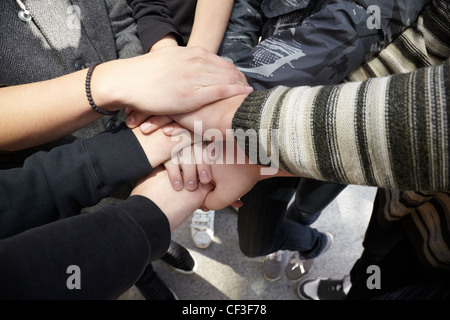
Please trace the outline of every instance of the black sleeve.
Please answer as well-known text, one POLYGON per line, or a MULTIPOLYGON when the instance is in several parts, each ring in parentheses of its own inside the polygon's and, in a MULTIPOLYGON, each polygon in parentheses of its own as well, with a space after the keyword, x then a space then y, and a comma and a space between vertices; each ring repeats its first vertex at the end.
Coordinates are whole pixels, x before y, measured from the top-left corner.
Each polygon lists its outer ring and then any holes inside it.
POLYGON ((39 226, 49 222, 79 214, 81 208, 92 206, 111 194, 125 183, 132 182, 150 173, 152 169, 143 150, 133 133, 123 125, 116 130, 99 134, 91 139, 83 140, 78 140, 70 144, 54 148, 49 152, 39 152, 27 159, 22 168, 18 168, 0 171, 0 238, 8 237, 33 227, 39 226))
POLYGON ((170 229, 168 220, 159 208, 150 200, 141 196, 134 196, 117 205, 100 207, 97 211, 61 220, 29 230, 12 237, 0 240, 0 299, 115 299, 124 293, 138 280, 148 263, 158 259, 167 251, 170 241, 170 229))
POLYGON ((138 29, 138 34, 145 52, 147 52, 159 40, 166 35, 172 33, 176 38, 179 45, 183 45, 183 39, 178 30, 173 19, 170 11, 166 5, 164 0, 155 0, 151 1, 145 0, 126 0, 132 9, 134 19, 136 20, 138 29))

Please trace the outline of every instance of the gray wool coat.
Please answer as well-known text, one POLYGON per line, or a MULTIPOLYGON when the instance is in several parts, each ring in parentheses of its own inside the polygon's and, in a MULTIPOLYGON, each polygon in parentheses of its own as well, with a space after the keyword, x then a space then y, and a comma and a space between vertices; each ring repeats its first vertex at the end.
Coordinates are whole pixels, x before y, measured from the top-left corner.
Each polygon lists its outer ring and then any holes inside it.
MULTIPOLYGON (((29 21, 22 21, 18 15, 21 8, 16 0, 0 0, 0 84, 9 85, 16 85, 45 80, 61 76, 87 67, 94 62, 105 62, 111 60, 131 57, 142 54, 143 50, 137 35, 137 28, 129 6, 125 0, 21 0, 33 18, 29 21)), ((78 138, 88 138, 124 120, 123 112, 117 117, 105 117, 68 137, 52 144, 50 146, 78 138)), ((6 164, 0 164, 3 168, 15 165, 8 160, 6 164)), ((48 149, 48 145, 38 147, 48 149)))

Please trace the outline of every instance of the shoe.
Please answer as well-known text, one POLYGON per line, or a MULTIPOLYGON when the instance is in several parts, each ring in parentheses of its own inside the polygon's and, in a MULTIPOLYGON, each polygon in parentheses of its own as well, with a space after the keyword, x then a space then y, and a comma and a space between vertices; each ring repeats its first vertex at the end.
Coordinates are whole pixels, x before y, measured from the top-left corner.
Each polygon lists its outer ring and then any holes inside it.
POLYGON ((323 278, 305 278, 300 281, 297 292, 299 296, 302 300, 344 300, 349 290, 351 285, 349 275, 340 280, 327 279, 323 278))
POLYGON ((267 255, 264 260, 263 265, 263 270, 265 278, 270 281, 275 281, 279 279, 283 271, 286 266, 290 256, 290 252, 286 250, 278 250, 277 252, 267 255))
POLYGON ((214 235, 214 217, 215 211, 211 210, 206 212, 198 208, 194 213, 192 217, 191 224, 191 236, 195 245, 199 248, 203 249, 208 247, 211 243, 214 235))
POLYGON ((162 260, 170 265, 177 271, 186 274, 190 274, 194 273, 197 267, 197 264, 195 260, 191 255, 187 249, 174 241, 171 241, 169 248, 167 252, 161 259, 162 260))
POLYGON ((321 255, 327 251, 331 246, 332 245, 334 238, 333 240, 333 235, 331 233, 327 232, 323 233, 326 235, 327 241, 327 242, 324 248, 320 254, 321 255))
POLYGON ((285 272, 286 278, 287 278, 292 281, 295 281, 307 274, 314 262, 314 259, 302 259, 298 252, 296 250, 293 255, 291 257, 287 265, 286 264, 285 272))
POLYGON ((138 281, 135 285, 142 295, 146 300, 179 300, 175 293, 171 289, 170 290, 154 271, 152 276, 144 281, 138 281))
MULTIPOLYGON (((288 264, 286 266, 285 273, 287 278, 292 281, 295 281, 301 278, 308 273, 314 262, 314 259, 306 259, 302 258, 298 251, 295 251, 291 257, 288 264)), ((333 237, 330 232, 325 232, 327 242, 325 246, 320 255, 326 252, 330 247, 333 241, 333 237)))

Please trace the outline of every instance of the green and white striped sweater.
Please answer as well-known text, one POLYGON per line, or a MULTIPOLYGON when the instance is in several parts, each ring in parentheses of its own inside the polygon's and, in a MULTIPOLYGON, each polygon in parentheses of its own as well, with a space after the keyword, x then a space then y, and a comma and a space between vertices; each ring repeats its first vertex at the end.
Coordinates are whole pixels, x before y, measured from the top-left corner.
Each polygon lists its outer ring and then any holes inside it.
POLYGON ((408 28, 377 56, 364 64, 347 77, 346 82, 340 85, 330 86, 288 88, 281 86, 265 91, 256 91, 249 95, 235 114, 233 121, 233 129, 256 130, 259 142, 273 158, 270 163, 280 163, 280 168, 295 175, 339 183, 378 186, 384 202, 380 214, 386 222, 400 219, 405 223, 422 259, 426 265, 450 270, 450 174, 449 170, 450 42, 450 16, 448 0, 431 0, 423 10, 415 24, 408 28))

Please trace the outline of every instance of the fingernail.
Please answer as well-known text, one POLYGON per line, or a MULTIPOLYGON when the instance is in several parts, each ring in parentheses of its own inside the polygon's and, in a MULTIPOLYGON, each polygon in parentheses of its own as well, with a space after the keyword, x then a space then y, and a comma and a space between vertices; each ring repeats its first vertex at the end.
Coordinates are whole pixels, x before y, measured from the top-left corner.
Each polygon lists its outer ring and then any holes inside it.
POLYGON ((210 182, 210 178, 207 172, 208 171, 201 171, 200 174, 200 181, 205 184, 210 182))
POLYGON ((146 122, 146 123, 141 124, 140 129, 142 130, 140 131, 146 132, 150 131, 151 126, 152 127, 151 123, 146 122))
POLYGON ((173 127, 165 127, 163 130, 163 131, 165 134, 169 134, 173 131, 173 127))
POLYGON ((246 86, 245 88, 248 93, 249 93, 253 92, 254 89, 250 86, 246 86))
POLYGON ((129 116, 128 118, 127 116, 126 123, 128 127, 133 127, 135 123, 135 120, 133 116, 129 116))
POLYGON ((189 181, 187 184, 187 189, 190 190, 195 190, 196 188, 196 183, 193 181, 189 181))
POLYGON ((178 181, 174 181, 173 184, 174 189, 178 191, 182 190, 182 186, 183 187, 180 181, 176 180, 178 181))

